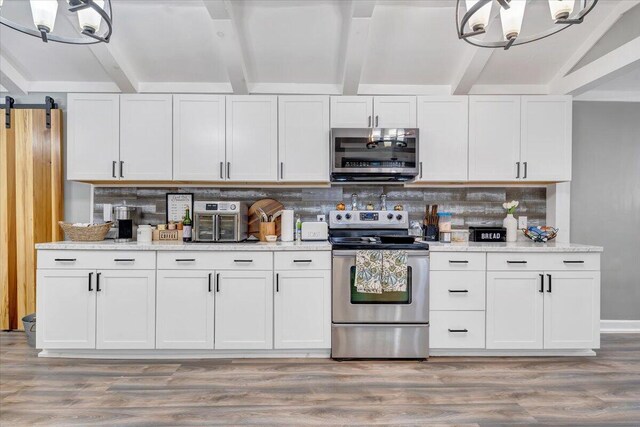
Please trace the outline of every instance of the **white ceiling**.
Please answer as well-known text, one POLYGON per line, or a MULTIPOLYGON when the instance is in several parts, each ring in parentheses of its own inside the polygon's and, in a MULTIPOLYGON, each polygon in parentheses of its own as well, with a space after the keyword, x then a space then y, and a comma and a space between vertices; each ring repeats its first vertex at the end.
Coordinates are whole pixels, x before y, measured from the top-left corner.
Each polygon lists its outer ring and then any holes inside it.
MULTIPOLYGON (((620 26, 634 27, 634 19, 618 19, 631 9, 627 16, 638 16, 640 0, 601 0, 585 21, 547 39, 505 51, 496 49, 486 54, 458 39, 455 30, 455 0, 408 1, 402 0, 112 0, 114 12, 114 33, 110 44, 91 47, 46 43, 0 26, 0 85, 22 91, 232 92, 247 93, 342 93, 347 78, 355 81, 356 93, 570 93, 578 95, 594 90, 601 92, 640 92, 640 53, 625 53, 619 69, 610 70, 595 58, 584 66, 583 73, 594 76, 585 83, 583 77, 569 74, 602 38, 607 39, 608 52, 615 51, 617 38, 623 44, 638 40, 633 30, 625 31, 620 26)), ((534 31, 550 23, 547 1, 528 1, 523 32, 534 31)), ((30 10, 27 0, 6 0, 0 14, 30 26, 30 10)), ((71 34, 76 18, 65 10, 66 0, 59 0, 60 8, 54 32, 71 34)), ((499 31, 499 19, 489 25, 499 31)))

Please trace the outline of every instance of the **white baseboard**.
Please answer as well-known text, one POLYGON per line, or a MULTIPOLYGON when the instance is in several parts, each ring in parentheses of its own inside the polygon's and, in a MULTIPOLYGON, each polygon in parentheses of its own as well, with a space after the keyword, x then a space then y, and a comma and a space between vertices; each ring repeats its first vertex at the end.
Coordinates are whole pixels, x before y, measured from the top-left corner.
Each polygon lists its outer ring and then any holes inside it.
POLYGON ((56 358, 75 358, 98 359, 203 359, 226 358, 326 358, 330 357, 331 349, 287 350, 168 350, 114 350, 50 349, 40 351, 37 357, 56 358))
POLYGON ((640 320, 601 320, 600 327, 601 333, 640 333, 640 320))

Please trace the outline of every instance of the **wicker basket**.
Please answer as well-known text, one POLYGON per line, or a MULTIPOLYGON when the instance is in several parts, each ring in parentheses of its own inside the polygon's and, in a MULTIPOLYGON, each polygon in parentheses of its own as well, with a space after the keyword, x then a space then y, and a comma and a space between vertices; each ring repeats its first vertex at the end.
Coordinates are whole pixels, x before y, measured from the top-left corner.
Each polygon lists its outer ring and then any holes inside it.
POLYGON ((66 235, 71 241, 103 241, 113 223, 111 222, 107 222, 103 224, 99 224, 87 226, 78 226, 60 221, 59 224, 66 235))

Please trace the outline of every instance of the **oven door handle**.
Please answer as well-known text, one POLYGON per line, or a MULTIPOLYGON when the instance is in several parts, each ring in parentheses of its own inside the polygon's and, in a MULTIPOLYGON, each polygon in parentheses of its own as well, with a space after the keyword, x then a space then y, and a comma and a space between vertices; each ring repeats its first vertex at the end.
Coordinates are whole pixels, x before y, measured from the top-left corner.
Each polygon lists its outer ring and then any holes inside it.
MULTIPOLYGON (((357 253, 357 250, 333 250, 332 253, 333 257, 338 257, 342 258, 347 257, 355 257, 357 253)), ((415 250, 413 251, 409 251, 408 256, 411 257, 429 257, 429 251, 415 250)))
POLYGON ((217 242, 220 241, 220 215, 214 215, 213 218, 213 228, 214 226, 213 234, 214 238, 213 240, 217 242))

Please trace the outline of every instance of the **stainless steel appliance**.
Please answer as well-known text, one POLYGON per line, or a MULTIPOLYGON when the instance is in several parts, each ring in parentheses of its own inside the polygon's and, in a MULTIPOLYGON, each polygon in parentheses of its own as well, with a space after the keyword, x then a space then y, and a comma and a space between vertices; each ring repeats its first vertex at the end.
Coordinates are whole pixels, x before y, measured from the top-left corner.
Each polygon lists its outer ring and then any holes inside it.
POLYGON ((137 231, 137 224, 139 217, 140 208, 124 204, 122 205, 113 206, 113 216, 114 224, 113 228, 114 232, 114 240, 117 242, 129 242, 136 239, 137 231))
POLYGON ((419 171, 418 162, 418 129, 402 128, 333 128, 331 132, 331 180, 335 182, 354 182, 407 181, 416 177, 419 171))
POLYGON ((329 218, 333 268, 332 323, 332 357, 336 359, 361 358, 413 358, 424 359, 428 357, 429 337, 429 244, 415 242, 408 234, 409 223, 407 211, 332 211, 329 218), (355 288, 356 265, 356 252, 361 249, 372 250, 408 250, 407 274, 408 280, 406 292, 384 292, 380 294, 359 293, 355 288))
POLYGON ((248 209, 245 203, 237 201, 196 201, 194 204, 194 219, 193 242, 239 242, 247 239, 248 223, 248 209))

